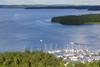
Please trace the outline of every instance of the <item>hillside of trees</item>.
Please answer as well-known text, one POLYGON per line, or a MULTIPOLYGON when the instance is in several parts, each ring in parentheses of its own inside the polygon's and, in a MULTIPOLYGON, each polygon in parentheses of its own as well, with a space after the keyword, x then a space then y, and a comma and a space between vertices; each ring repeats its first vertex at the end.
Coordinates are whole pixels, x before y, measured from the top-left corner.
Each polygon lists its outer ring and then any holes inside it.
POLYGON ((83 62, 73 62, 65 63, 62 58, 58 58, 55 56, 51 54, 49 54, 45 52, 45 53, 41 51, 37 51, 31 52, 27 50, 24 52, 4 52, 0 53, 0 67, 100 67, 100 61, 87 62, 81 63, 83 62))
POLYGON ((62 59, 58 58, 53 55, 47 53, 41 52, 39 52, 35 51, 37 52, 32 52, 32 53, 28 51, 24 51, 26 52, 8 52, 0 53, 0 67, 64 67, 64 63, 63 63, 62 59))
POLYGON ((90 14, 86 15, 82 15, 76 16, 77 15, 64 16, 54 17, 50 20, 54 23, 59 23, 67 25, 76 25, 89 24, 100 24, 100 14, 90 14))

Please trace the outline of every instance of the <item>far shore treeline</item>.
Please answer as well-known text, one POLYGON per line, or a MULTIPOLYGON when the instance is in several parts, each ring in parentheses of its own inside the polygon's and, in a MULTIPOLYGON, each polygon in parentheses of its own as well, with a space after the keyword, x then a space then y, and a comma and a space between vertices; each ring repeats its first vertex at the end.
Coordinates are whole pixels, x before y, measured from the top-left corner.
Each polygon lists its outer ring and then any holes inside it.
POLYGON ((100 5, 48 5, 38 4, 36 5, 0 5, 0 8, 18 8, 31 9, 85 9, 89 10, 96 11, 100 10, 100 5))
POLYGON ((100 14, 89 14, 85 15, 78 15, 77 17, 77 15, 63 16, 54 17, 50 20, 54 23, 59 23, 67 25, 77 25, 90 24, 100 24, 100 14))

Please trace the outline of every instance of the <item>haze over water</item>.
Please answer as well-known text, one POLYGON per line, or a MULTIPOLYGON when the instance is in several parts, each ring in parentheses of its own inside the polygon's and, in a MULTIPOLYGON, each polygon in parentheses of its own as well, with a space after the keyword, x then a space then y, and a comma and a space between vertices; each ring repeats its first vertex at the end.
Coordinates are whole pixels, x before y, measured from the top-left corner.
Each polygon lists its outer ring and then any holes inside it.
MULTIPOLYGON (((44 48, 44 44, 46 44, 46 49, 59 49, 71 47, 69 43, 72 42, 80 43, 83 44, 87 44, 84 46, 92 49, 96 49, 95 48, 100 50, 100 25, 83 25, 77 26, 56 24, 57 23, 51 23, 51 18, 55 16, 72 15, 87 14, 100 13, 100 11, 91 11, 85 10, 67 9, 28 9, 30 10, 22 9, 0 9, 0 51, 8 51, 6 50, 13 51, 20 50, 24 49, 24 47, 28 48, 32 47, 33 50, 39 50, 41 47, 42 44, 42 48, 44 48), (43 42, 41 43, 40 40, 43 40, 43 42)), ((75 48, 77 47, 75 44, 73 48, 75 48)))

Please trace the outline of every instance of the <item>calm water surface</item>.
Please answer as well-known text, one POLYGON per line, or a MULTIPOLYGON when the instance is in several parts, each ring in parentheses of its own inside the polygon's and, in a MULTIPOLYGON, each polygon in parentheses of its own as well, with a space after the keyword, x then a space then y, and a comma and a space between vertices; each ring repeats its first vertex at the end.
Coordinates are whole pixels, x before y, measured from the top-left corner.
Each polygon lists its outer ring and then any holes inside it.
MULTIPOLYGON (((67 47, 71 48, 70 44, 68 43, 73 42, 84 44, 86 44, 87 45, 82 45, 80 48, 86 47, 93 49, 99 49, 100 51, 100 25, 90 25, 72 26, 64 25, 52 23, 50 21, 51 17, 65 15, 72 15, 87 14, 96 13, 100 13, 100 11, 90 11, 84 10, 66 9, 32 9, 28 10, 22 9, 0 9, 0 51, 7 51, 7 50, 11 51, 18 50, 22 50, 26 47, 27 48, 32 48, 34 50, 39 50, 41 48, 41 44, 43 49, 44 44, 46 44, 46 49, 56 49, 69 48, 67 47), (41 43, 40 40, 43 40, 41 43)), ((80 46, 73 45, 73 48, 79 48, 79 47, 80 46)))

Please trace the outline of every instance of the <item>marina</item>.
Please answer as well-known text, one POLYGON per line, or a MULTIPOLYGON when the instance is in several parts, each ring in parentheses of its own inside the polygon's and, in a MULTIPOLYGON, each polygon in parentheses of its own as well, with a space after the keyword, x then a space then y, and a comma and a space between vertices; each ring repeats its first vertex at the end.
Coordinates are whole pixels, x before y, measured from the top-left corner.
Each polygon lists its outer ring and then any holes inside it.
MULTIPOLYGON (((42 51, 45 53, 48 53, 53 55, 59 58, 62 58, 65 63, 74 62, 82 62, 82 63, 95 61, 100 60, 100 52, 98 51, 96 50, 98 49, 89 49, 87 46, 87 44, 78 43, 74 42, 69 42, 69 44, 66 44, 70 46, 68 47, 66 46, 65 48, 55 49, 52 48, 57 48, 58 47, 56 43, 55 45, 57 46, 48 47, 46 43, 41 43, 45 40, 40 40, 42 47, 38 50, 35 51, 42 51)), ((29 50, 28 48, 24 46, 24 51, 27 50, 31 51, 30 52, 34 51, 32 48, 32 46, 30 46, 29 50)))
POLYGON ((72 49, 68 50, 66 49, 62 49, 64 50, 60 50, 48 51, 48 53, 53 54, 58 57, 64 58, 62 59, 66 62, 90 62, 96 60, 100 60, 100 56, 99 53, 94 53, 87 49, 79 49, 75 50, 77 49, 72 49))
MULTIPOLYGON (((63 61, 66 62, 91 62, 96 60, 100 60, 100 52, 96 52, 96 51, 86 48, 83 47, 83 48, 78 49, 80 48, 73 49, 75 48, 67 49, 56 50, 47 51, 45 51, 56 56, 60 58, 63 58, 63 61)), ((83 44, 80 44, 72 42, 70 43, 74 45, 77 44, 79 45, 78 46, 82 47, 80 46, 83 44)), ((73 47, 73 46, 72 45, 72 47, 73 47)))

